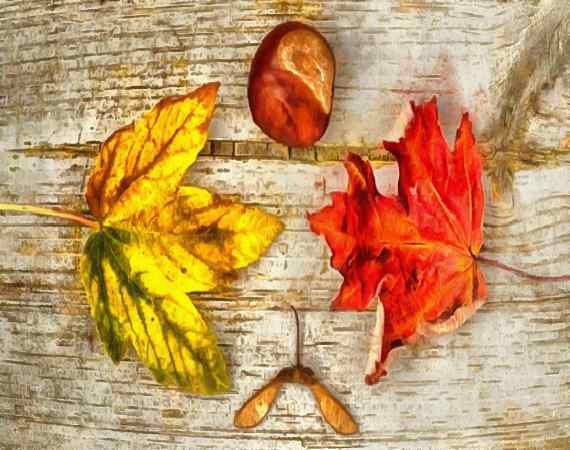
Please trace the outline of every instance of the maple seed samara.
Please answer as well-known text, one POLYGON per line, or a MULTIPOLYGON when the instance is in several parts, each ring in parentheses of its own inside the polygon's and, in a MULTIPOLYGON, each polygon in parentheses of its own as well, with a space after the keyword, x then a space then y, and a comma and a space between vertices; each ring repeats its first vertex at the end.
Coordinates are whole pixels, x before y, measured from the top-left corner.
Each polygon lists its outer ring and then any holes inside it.
POLYGON ((307 147, 318 141, 327 129, 332 107, 335 61, 332 51, 324 37, 315 29, 299 22, 286 22, 276 27, 264 38, 253 59, 250 72, 248 90, 249 105, 254 122, 270 137, 279 142, 293 147, 307 147))

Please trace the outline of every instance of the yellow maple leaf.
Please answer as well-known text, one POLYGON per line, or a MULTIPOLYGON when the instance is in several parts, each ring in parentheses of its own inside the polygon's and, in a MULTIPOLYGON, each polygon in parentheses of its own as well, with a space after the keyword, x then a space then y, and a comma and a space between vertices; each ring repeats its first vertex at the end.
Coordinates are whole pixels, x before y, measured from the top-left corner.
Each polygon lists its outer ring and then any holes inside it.
POLYGON ((164 98, 149 113, 133 124, 115 132, 103 145, 88 183, 86 196, 91 211, 99 221, 100 229, 89 238, 81 259, 81 274, 97 330, 106 351, 117 364, 131 345, 159 382, 180 386, 196 393, 210 394, 228 391, 230 383, 223 356, 214 334, 186 293, 213 290, 235 277, 235 271, 259 260, 282 229, 282 223, 276 218, 258 209, 227 200, 196 187, 179 187, 184 175, 206 142, 208 126, 214 109, 218 83, 210 83, 185 96, 164 98))

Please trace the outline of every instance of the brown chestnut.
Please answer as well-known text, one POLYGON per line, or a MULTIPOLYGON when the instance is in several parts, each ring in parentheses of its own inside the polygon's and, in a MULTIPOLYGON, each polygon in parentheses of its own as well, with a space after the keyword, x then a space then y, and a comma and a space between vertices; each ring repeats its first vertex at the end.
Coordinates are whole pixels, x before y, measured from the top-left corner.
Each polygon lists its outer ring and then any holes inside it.
POLYGON ((332 105, 335 64, 334 56, 326 40, 316 29, 299 22, 286 22, 273 29, 262 41, 253 59, 249 76, 248 93, 249 105, 254 121, 265 133, 276 141, 294 147, 307 147, 319 140, 328 126, 332 105))

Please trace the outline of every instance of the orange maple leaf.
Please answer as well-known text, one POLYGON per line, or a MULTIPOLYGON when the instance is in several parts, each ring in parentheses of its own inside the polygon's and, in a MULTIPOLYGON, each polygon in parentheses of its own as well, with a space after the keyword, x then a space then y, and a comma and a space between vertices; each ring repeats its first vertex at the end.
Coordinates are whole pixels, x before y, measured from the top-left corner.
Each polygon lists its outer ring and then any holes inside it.
POLYGON ((374 298, 378 297, 377 322, 370 351, 366 382, 373 385, 386 373, 393 356, 392 350, 414 341, 418 335, 428 336, 448 332, 462 325, 483 302, 486 295, 485 281, 476 261, 483 242, 482 230, 484 199, 481 181, 482 161, 476 146, 468 114, 464 114, 457 135, 454 154, 450 152, 438 123, 437 104, 435 99, 418 107, 412 102, 413 116, 400 142, 384 142, 384 146, 396 157, 400 170, 398 196, 384 196, 378 192, 371 166, 355 154, 349 154, 344 163, 349 176, 348 191, 333 193, 333 204, 309 216, 311 231, 323 235, 332 250, 331 265, 344 276, 344 282, 332 305, 335 310, 365 310, 374 298))

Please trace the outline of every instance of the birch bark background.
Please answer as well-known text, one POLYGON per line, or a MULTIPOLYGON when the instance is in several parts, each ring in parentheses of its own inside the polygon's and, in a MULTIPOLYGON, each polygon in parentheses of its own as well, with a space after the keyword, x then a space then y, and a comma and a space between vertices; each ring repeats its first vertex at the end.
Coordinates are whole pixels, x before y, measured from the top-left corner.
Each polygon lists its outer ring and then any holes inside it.
POLYGON ((461 112, 470 110, 485 159, 487 201, 484 255, 540 275, 570 274, 570 5, 567 0, 284 0, 159 0, 1 0, 0 5, 0 201, 85 210, 84 185, 100 143, 117 127, 127 124, 166 95, 180 94, 206 81, 222 81, 220 102, 204 154, 188 174, 188 182, 240 198, 280 215, 287 227, 264 259, 245 271, 230 291, 193 297, 214 324, 229 363, 235 384, 230 394, 209 399, 158 386, 134 354, 114 367, 97 342, 77 269, 87 231, 51 218, 0 214, 0 448, 32 449, 151 448, 299 449, 314 448, 425 449, 570 449, 570 283, 537 284, 497 270, 483 268, 489 283, 489 300, 459 332, 408 348, 385 380, 371 388, 363 383, 368 333, 375 313, 332 313, 327 310, 341 279, 329 266, 327 246, 309 231, 305 215, 329 202, 329 193, 346 187, 342 159, 348 149, 374 159, 379 186, 385 193, 395 190, 397 169, 377 142, 400 137, 409 114, 408 103, 438 96, 445 135, 452 142, 461 112), (307 151, 270 143, 250 120, 246 94, 249 63, 261 39, 273 26, 291 18, 315 25, 329 40, 337 58, 335 101, 330 126, 322 142, 307 151), (235 430, 232 416, 250 394, 294 359, 294 322, 288 304, 302 311, 305 361, 354 414, 363 432, 353 437, 338 437, 323 421, 308 391, 290 385, 283 391, 267 421, 252 431, 235 430))

